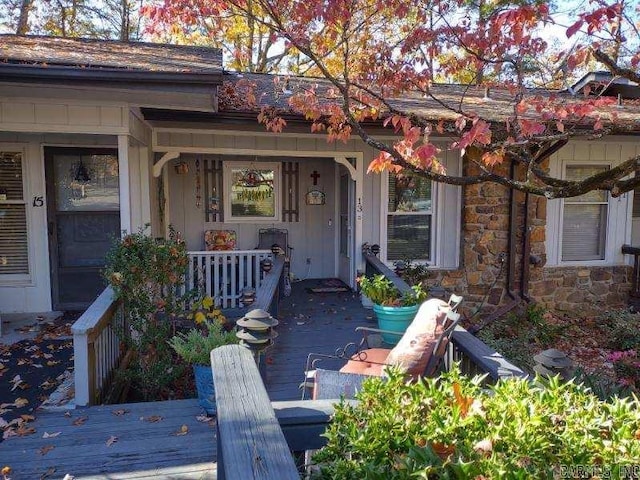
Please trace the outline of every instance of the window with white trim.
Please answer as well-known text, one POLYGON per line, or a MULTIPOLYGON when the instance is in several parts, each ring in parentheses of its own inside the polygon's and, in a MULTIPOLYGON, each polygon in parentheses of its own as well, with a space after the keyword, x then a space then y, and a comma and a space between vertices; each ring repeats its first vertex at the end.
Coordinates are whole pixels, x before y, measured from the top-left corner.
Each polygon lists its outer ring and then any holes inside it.
POLYGON ((434 192, 433 183, 428 179, 400 171, 400 173, 389 173, 387 183, 386 234, 386 262, 393 262, 398 260, 429 261, 433 260, 432 243, 432 230, 434 206, 434 192))
POLYGON ((280 180, 281 170, 280 163, 274 162, 225 162, 223 166, 225 201, 224 218, 225 222, 274 222, 280 220, 280 180))
POLYGON ((0 151, 0 278, 16 278, 21 275, 29 275, 28 239, 27 222, 27 203, 25 199, 25 182, 23 153, 19 151, 0 151))
MULTIPOLYGON (((604 260, 606 255, 607 233, 607 224, 609 213, 609 194, 605 191, 595 190, 576 197, 565 199, 563 203, 561 241, 561 262, 604 260)), ((609 165, 601 165, 566 164, 565 169, 565 179, 570 180, 580 180, 609 169, 609 165)))

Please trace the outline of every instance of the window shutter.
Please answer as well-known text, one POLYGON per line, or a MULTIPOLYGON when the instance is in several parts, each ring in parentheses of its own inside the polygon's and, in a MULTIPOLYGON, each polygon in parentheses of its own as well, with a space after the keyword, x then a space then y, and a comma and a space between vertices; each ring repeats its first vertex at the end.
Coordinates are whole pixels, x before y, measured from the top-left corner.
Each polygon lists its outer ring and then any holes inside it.
POLYGON ((565 204, 564 211, 563 226, 562 261, 595 260, 601 260, 605 258, 606 219, 607 205, 595 205, 565 204))
POLYGON ((634 191, 634 197, 633 204, 632 217, 636 218, 640 216, 640 188, 636 188, 634 191))
POLYGON ((26 207, 24 197, 22 157, 21 153, 13 152, 0 152, 0 275, 7 274, 29 274, 28 255, 26 207))

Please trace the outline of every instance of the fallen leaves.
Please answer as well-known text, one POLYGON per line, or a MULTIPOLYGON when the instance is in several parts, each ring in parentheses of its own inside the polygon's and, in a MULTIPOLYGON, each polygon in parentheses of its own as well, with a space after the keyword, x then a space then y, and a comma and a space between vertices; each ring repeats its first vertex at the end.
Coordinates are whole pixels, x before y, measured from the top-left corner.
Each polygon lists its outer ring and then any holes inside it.
POLYGON ((55 446, 53 445, 45 445, 38 450, 38 454, 45 456, 47 453, 55 448, 55 446))
POLYGON ((58 432, 50 433, 44 432, 43 436, 42 437, 43 439, 54 438, 60 435, 61 433, 62 432, 58 432))
POLYGON ((88 418, 87 416, 82 416, 77 418, 71 423, 75 426, 79 426, 84 424, 88 418))
POLYGON ((105 443, 108 448, 118 441, 118 437, 112 435, 107 439, 106 443, 105 443))
POLYGON ((44 473, 40 476, 40 480, 44 480, 50 477, 55 474, 56 470, 56 468, 54 467, 49 467, 45 473, 44 473))
POLYGON ((187 434, 188 432, 188 426, 186 425, 182 425, 179 430, 174 433, 175 436, 183 436, 187 434))
POLYGON ((127 409, 120 409, 112 411, 112 414, 116 416, 123 416, 129 413, 130 411, 127 409))
POLYGON ((156 423, 163 420, 165 418, 159 415, 151 415, 153 416, 144 417, 140 417, 140 420, 143 421, 150 423, 156 423))
POLYGON ((12 392, 16 390, 18 388, 23 384, 23 381, 20 375, 15 375, 13 379, 9 382, 13 384, 13 385, 11 389, 12 392))
POLYGON ((207 423, 211 423, 215 421, 215 417, 212 417, 202 414, 195 417, 198 422, 207 423))

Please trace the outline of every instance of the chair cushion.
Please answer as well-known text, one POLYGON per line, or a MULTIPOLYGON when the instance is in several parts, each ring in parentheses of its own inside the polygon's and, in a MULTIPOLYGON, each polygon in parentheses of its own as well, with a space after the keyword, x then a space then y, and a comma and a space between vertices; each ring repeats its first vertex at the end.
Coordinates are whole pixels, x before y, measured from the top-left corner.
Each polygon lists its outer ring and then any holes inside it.
POLYGON ((228 250, 233 250, 236 248, 237 238, 236 232, 232 230, 207 230, 205 233, 205 248, 207 251, 228 250))
POLYGON ((351 373, 375 376, 382 376, 382 369, 385 364, 390 351, 389 349, 377 348, 373 348, 371 349, 366 349, 351 357, 347 364, 340 369, 340 372, 345 373, 351 373))
POLYGON ((430 299, 421 305, 415 318, 398 343, 389 353, 384 363, 397 366, 414 378, 423 374, 432 354, 433 348, 439 337, 443 332, 449 307, 445 301, 438 299, 430 299))

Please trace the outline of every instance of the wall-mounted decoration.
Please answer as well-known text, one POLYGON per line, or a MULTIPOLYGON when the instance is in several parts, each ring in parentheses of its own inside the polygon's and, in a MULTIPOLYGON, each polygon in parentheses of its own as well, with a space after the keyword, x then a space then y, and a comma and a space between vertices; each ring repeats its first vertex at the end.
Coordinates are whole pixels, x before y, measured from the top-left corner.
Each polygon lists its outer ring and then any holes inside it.
POLYGON ((283 162, 283 184, 282 207, 283 221, 288 222, 298 222, 299 220, 299 163, 297 162, 283 162))
POLYGON ((184 161, 179 161, 174 167, 176 174, 180 175, 187 174, 189 171, 189 167, 188 163, 184 161))
POLYGON ((204 191, 208 198, 205 210, 205 222, 223 222, 223 204, 221 199, 223 178, 222 171, 222 161, 216 158, 205 158, 203 162, 204 191))
POLYGON ((317 189, 311 189, 306 195, 306 205, 325 205, 325 193, 317 189))

